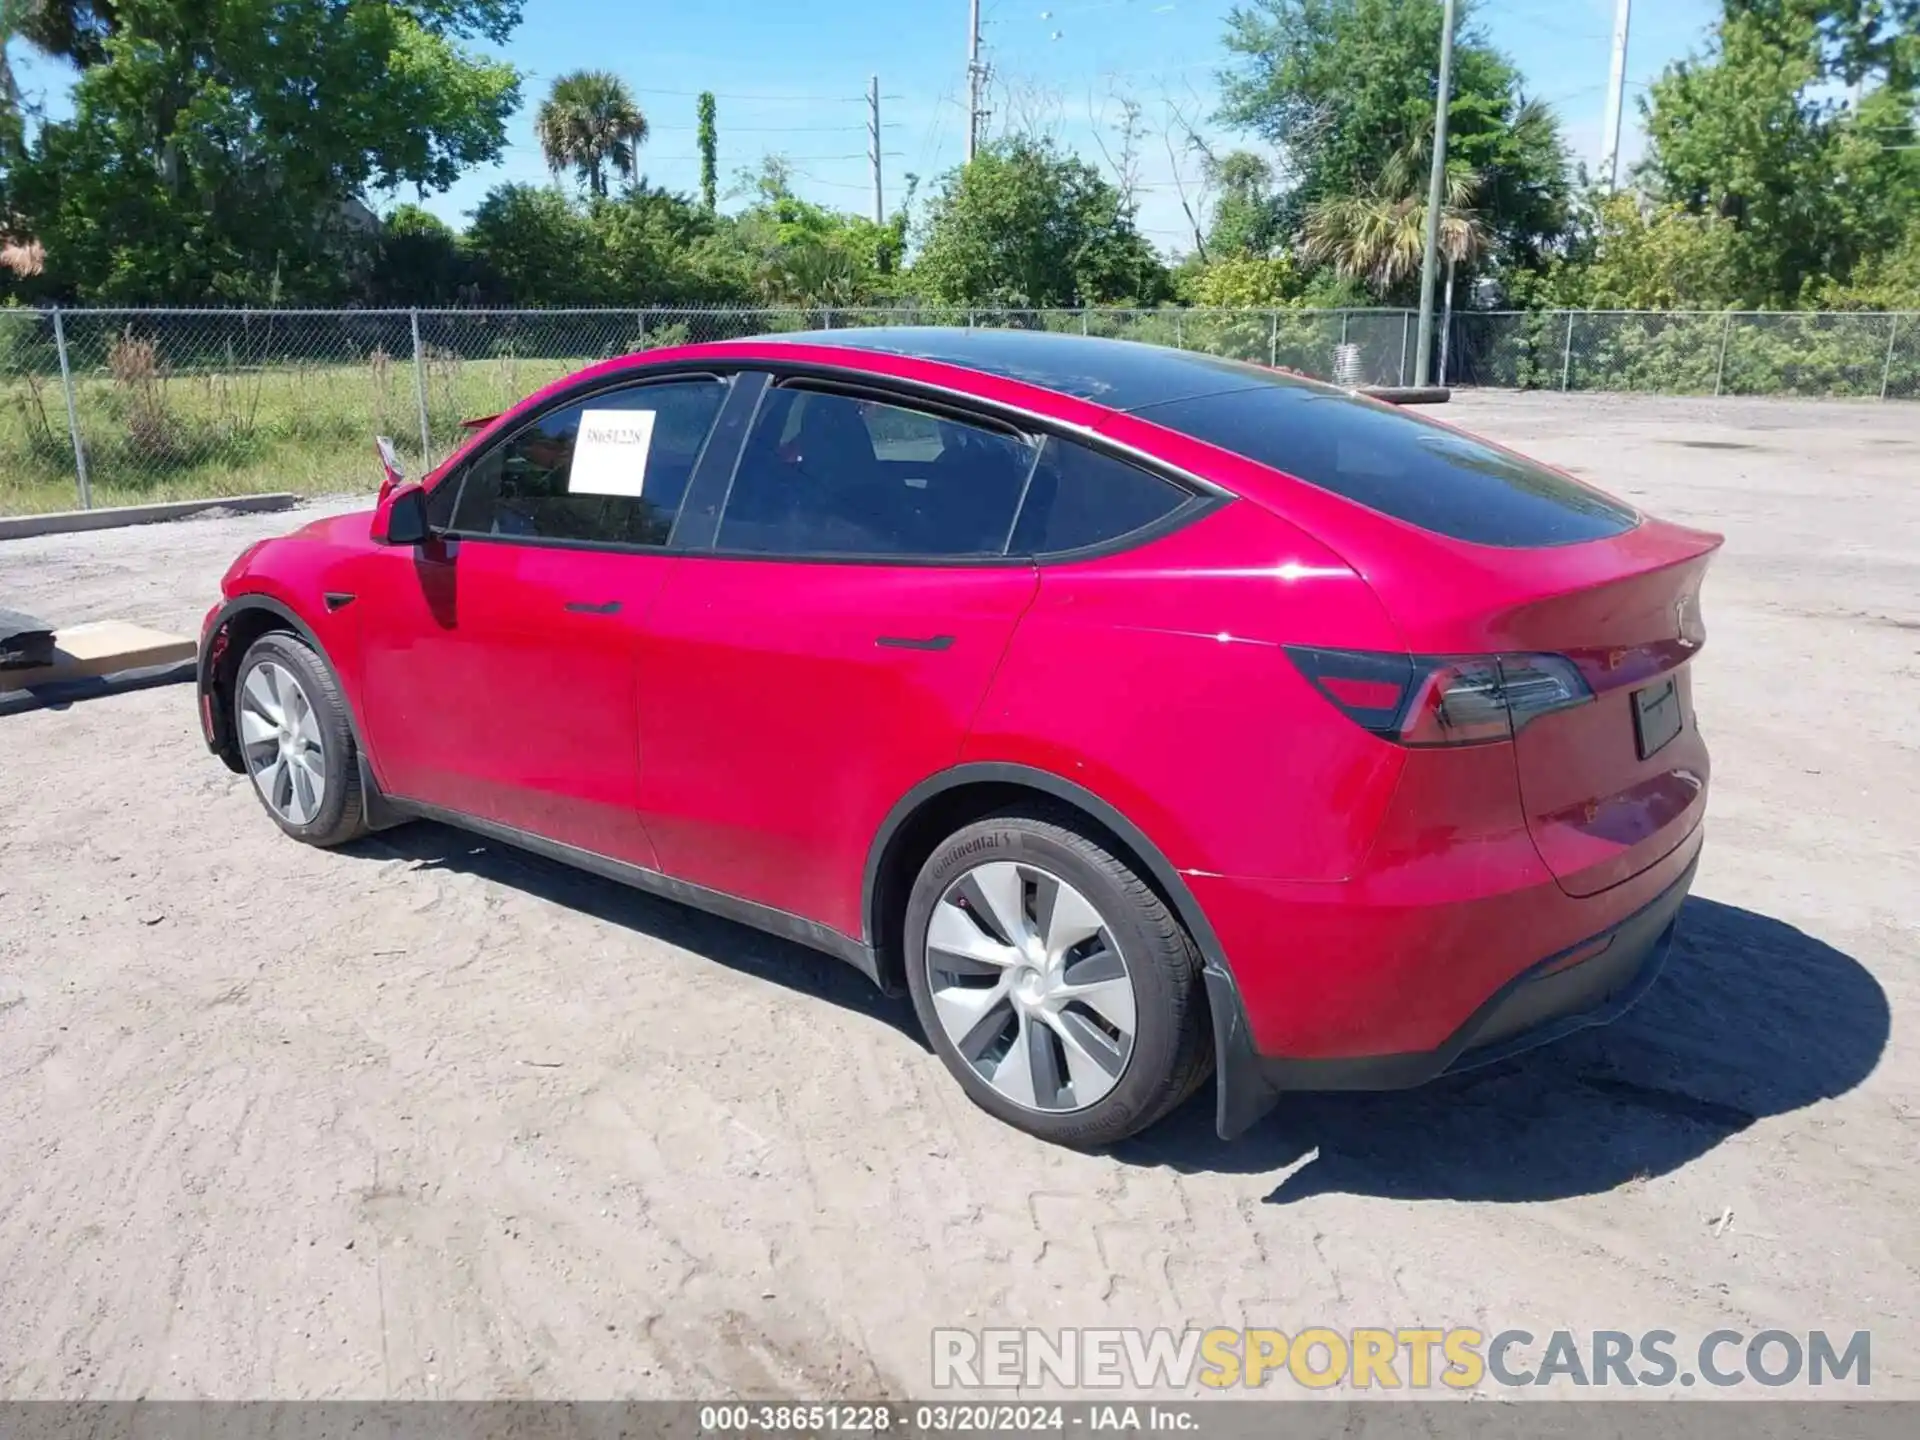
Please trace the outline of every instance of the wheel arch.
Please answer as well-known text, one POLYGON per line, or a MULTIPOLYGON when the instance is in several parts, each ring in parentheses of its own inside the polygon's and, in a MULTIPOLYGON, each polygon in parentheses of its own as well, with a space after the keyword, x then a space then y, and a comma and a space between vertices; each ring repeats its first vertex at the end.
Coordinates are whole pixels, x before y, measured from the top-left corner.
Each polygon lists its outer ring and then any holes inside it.
POLYGON ((880 958, 882 977, 890 987, 903 982, 902 958, 888 938, 905 912, 905 896, 925 859, 945 836, 966 824, 1023 801, 1042 801, 1074 812, 1154 885, 1188 930, 1209 965, 1224 958, 1210 924, 1178 872, 1151 839, 1113 805, 1081 785, 1045 770, 1011 762, 964 763, 925 779, 898 802, 883 821, 870 848, 862 883, 862 912, 866 940, 880 958))
POLYGON ((232 723, 232 690, 240 664, 248 648, 264 634, 277 630, 289 632, 313 649, 334 676, 346 709, 348 722, 363 771, 372 772, 372 758, 353 698, 339 667, 309 623, 286 603, 270 595, 249 592, 234 597, 224 605, 209 628, 198 658, 197 678, 200 695, 211 699, 210 722, 212 733, 210 747, 235 773, 245 773, 232 723))
POLYGON ((1136 867, 1183 923, 1201 955, 1215 1048, 1216 1130, 1228 1140, 1250 1128, 1276 1102, 1278 1091, 1261 1082, 1238 985, 1215 932, 1191 890, 1158 846, 1116 807, 1085 787, 1048 771, 1008 762, 971 762, 929 777, 903 796, 882 822, 870 849, 863 876, 862 915, 867 945, 874 958, 877 978, 888 994, 904 990, 904 958, 896 941, 889 939, 904 923, 906 897, 925 858, 952 830, 1016 803, 1038 801, 1073 812, 1121 858, 1136 867))

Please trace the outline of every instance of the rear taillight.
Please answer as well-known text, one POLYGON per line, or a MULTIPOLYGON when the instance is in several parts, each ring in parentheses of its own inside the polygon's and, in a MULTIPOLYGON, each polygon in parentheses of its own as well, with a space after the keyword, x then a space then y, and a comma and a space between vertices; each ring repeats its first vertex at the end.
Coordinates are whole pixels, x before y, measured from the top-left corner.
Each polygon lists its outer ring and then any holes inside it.
POLYGON ((1426 657, 1290 646, 1286 651, 1305 677, 1356 724, 1397 744, 1421 747, 1473 745, 1509 740, 1533 718, 1589 701, 1593 693, 1573 663, 1564 657, 1544 654, 1514 654, 1472 657, 1426 657))

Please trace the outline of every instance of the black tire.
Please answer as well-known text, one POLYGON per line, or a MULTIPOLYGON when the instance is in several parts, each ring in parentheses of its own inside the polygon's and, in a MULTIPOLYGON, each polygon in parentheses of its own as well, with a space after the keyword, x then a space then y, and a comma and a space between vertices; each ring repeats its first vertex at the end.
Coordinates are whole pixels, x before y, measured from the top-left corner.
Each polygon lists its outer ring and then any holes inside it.
POLYGON ((311 705, 320 736, 324 785, 316 813, 303 823, 295 823, 275 810, 254 780, 243 739, 241 750, 250 788, 275 824, 288 836, 320 848, 340 845, 367 835, 356 745, 344 700, 327 663, 306 643, 291 633, 272 632, 258 638, 245 653, 236 672, 231 697, 235 735, 245 737, 242 715, 247 682, 255 670, 269 662, 290 673, 311 705))
POLYGON ((1038 809, 994 816, 969 825, 948 837, 928 859, 912 887, 906 910, 902 950, 914 1006, 930 1044, 976 1104, 1003 1121, 1051 1143, 1082 1149, 1112 1144, 1147 1129, 1191 1096, 1212 1073, 1211 1026, 1201 974, 1203 961, 1186 930, 1152 886, 1101 843, 1075 828, 1077 817, 1038 809), (1094 906, 1123 955, 1134 990, 1136 1033, 1117 1084, 1098 1101, 1082 1109, 1048 1111, 1017 1104, 993 1088, 956 1049, 940 1022, 933 1003, 926 941, 933 910, 955 880, 986 860, 1027 861, 1068 882, 1094 906))

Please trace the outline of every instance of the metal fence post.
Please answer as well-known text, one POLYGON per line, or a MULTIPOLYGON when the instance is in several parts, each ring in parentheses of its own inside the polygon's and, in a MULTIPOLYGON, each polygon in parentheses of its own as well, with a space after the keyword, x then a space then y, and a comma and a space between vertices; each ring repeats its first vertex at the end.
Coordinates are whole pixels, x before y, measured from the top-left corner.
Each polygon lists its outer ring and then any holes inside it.
POLYGON ((1343 310, 1340 312, 1341 326, 1340 344, 1344 346, 1348 343, 1350 315, 1349 311, 1343 310))
POLYGON ((1089 324, 1089 311, 1083 307, 1080 314, 1081 329, 1081 333, 1084 337, 1090 333, 1089 324))
POLYGON ((1184 348, 1184 328, 1182 316, 1177 310, 1174 317, 1176 348, 1184 348))
POLYGON ((91 509, 91 493, 83 442, 78 422, 75 396, 61 310, 56 306, 52 311, 54 331, 76 469, 77 487, 80 506, 84 509, 91 509))
POLYGON ((822 311, 823 329, 829 330, 833 328, 833 307, 829 306, 825 306, 822 311))
POLYGON ((418 308, 409 310, 411 329, 416 387, 416 396, 422 448, 422 474, 432 467, 432 456, 426 390, 423 349, 421 339, 418 308))
POLYGON ((975 311, 970 307, 967 312, 967 328, 971 329, 975 328, 975 311))
POLYGON ((1406 371, 1412 320, 1412 312, 1403 311, 1403 340, 1396 383, 1403 386, 1407 383, 1406 371))
POLYGON ((1269 359, 1269 366, 1277 368, 1278 320, 1278 312, 1274 311, 1270 313, 1269 359))
POLYGON ((1718 398, 1722 393, 1726 360, 1734 312, 1728 311, 1725 317, 1717 362, 1714 396, 1718 398))
POLYGON ((647 311, 643 309, 636 312, 637 337, 635 351, 645 350, 646 346, 647 326, 647 311))
POLYGON ((1563 353, 1563 368, 1562 389, 1563 393, 1570 391, 1570 382, 1572 347, 1574 320, 1574 312, 1570 310, 1567 313, 1567 322, 1563 353))
POLYGON ((1895 346, 1899 331, 1901 316, 1896 312, 1891 318, 1890 332, 1885 363, 1883 370, 1883 379, 1880 395, 1882 401, 1886 400, 1889 393, 1891 373, 1895 352, 1895 346))

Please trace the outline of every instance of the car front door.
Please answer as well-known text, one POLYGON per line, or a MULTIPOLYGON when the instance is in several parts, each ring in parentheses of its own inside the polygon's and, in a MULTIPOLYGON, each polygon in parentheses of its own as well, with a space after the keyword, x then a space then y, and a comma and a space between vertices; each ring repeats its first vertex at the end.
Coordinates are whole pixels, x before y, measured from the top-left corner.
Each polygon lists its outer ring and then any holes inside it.
POLYGON ((711 551, 691 551, 662 587, 642 636, 642 671, 655 677, 641 711, 641 807, 663 869, 672 876, 860 936, 860 880, 869 846, 888 810, 917 782, 955 763, 970 722, 1038 582, 1032 562, 1004 557, 1036 448, 1028 438, 967 417, 878 400, 871 395, 787 383, 766 392, 721 511, 711 551))
POLYGON ((646 867, 655 863, 638 811, 638 636, 673 561, 669 540, 689 479, 728 394, 728 383, 710 376, 623 385, 546 408, 478 453, 430 497, 430 509, 445 524, 425 546, 377 555, 363 619, 363 698, 382 786, 398 797, 646 867))

